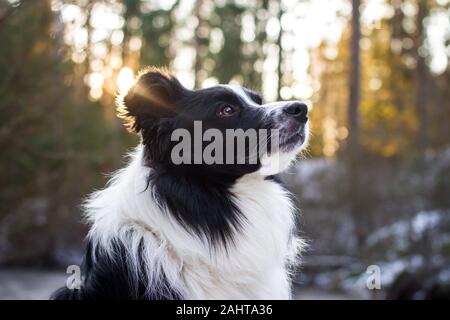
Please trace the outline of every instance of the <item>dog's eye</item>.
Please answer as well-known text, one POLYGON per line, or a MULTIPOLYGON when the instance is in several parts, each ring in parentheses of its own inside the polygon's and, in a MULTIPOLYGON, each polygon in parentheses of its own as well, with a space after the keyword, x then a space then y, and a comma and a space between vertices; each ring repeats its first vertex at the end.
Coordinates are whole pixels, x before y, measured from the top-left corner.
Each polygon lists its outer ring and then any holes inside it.
POLYGON ((219 107, 217 114, 220 117, 227 117, 232 116, 238 112, 239 111, 238 107, 232 105, 226 104, 223 105, 219 107))

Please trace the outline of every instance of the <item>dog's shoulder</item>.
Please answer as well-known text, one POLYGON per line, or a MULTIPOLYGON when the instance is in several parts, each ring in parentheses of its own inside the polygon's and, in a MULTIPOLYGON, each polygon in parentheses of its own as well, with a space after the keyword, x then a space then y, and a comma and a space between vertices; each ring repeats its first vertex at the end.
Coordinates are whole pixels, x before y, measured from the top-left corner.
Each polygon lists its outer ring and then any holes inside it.
MULTIPOLYGON (((119 239, 112 239, 107 248, 89 241, 87 247, 83 265, 83 270, 82 274, 83 278, 81 286, 75 289, 61 288, 54 293, 51 298, 57 300, 164 300, 181 299, 180 295, 176 290, 172 290, 163 273, 160 273, 158 281, 154 280, 159 286, 149 286, 147 274, 150 270, 146 270, 147 265, 144 263, 142 253, 138 252, 138 258, 132 263, 130 263, 130 249, 126 243, 119 239)), ((138 248, 139 251, 143 248, 138 248)))

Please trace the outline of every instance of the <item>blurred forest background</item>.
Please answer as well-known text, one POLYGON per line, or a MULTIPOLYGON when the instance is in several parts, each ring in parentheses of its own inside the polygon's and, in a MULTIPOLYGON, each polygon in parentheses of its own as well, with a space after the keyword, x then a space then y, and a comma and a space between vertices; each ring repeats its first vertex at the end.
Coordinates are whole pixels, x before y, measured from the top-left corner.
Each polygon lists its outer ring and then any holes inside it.
POLYGON ((138 138, 126 132, 115 115, 114 101, 117 90, 129 86, 140 67, 147 65, 168 66, 188 88, 211 86, 218 83, 238 83, 262 92, 267 101, 297 99, 305 101, 311 109, 312 140, 308 155, 284 177, 298 197, 302 213, 302 234, 311 242, 301 273, 295 281, 301 285, 348 292, 364 298, 423 298, 450 297, 450 4, 447 0, 260 0, 0 0, 0 244, 0 266, 53 267, 79 263, 86 227, 81 222, 80 203, 87 193, 104 185, 108 173, 123 166, 123 154, 138 142, 138 138), (382 290, 366 290, 366 267, 373 264, 379 265, 382 273, 382 290))

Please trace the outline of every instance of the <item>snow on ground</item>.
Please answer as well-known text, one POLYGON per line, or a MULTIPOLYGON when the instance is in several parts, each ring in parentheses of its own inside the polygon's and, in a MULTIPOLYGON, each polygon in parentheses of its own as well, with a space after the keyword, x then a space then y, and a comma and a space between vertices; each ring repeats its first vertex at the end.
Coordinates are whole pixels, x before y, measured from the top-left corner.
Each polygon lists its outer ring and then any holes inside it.
POLYGON ((52 271, 20 269, 0 269, 0 300, 14 300, 18 299, 35 300, 43 300, 48 299, 52 292, 65 285, 67 277, 65 270, 57 271, 52 271))
MULTIPOLYGON (((48 299, 52 292, 58 288, 64 286, 68 275, 63 270, 59 271, 52 271, 20 269, 0 269, 0 300, 9 300, 24 299, 41 300, 48 299)), ((307 300, 323 299, 326 300, 351 299, 356 298, 344 293, 329 292, 319 288, 311 287, 306 287, 294 286, 294 299, 307 300)))

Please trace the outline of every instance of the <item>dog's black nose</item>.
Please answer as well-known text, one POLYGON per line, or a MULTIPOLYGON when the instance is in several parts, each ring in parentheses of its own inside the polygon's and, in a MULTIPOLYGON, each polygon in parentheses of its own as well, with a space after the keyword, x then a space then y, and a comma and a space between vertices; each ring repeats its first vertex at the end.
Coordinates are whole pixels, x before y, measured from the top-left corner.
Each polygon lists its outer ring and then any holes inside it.
POLYGON ((283 111, 287 114, 298 119, 299 121, 306 122, 308 119, 307 115, 308 111, 307 105, 301 102, 292 102, 283 108, 283 111))

